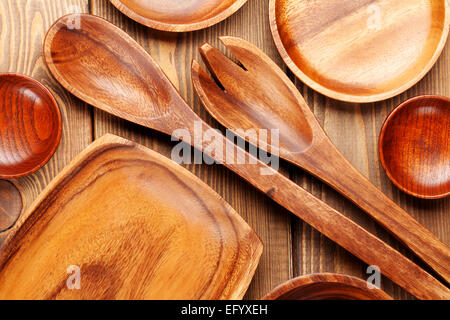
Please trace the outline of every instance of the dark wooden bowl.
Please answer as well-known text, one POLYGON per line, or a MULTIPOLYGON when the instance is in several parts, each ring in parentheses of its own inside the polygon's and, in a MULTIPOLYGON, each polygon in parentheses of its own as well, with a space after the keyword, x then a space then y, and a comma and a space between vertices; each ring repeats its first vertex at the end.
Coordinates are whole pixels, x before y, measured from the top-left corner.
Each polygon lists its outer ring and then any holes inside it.
POLYGON ((381 163, 392 182, 403 191, 411 195, 422 198, 431 199, 442 198, 450 195, 450 98, 435 96, 418 96, 405 102, 398 107, 389 115, 382 128, 379 141, 379 152, 381 163))
POLYGON ((7 179, 21 177, 33 173, 47 163, 56 150, 61 138, 62 126, 61 114, 56 101, 48 89, 35 80, 26 76, 15 74, 0 74, 0 178, 7 179))
POLYGON ((323 274, 317 274, 302 276, 289 281, 279 286, 263 298, 263 300, 393 300, 390 296, 379 288, 369 289, 367 282, 354 277, 337 274, 325 273, 323 274))
POLYGON ((209 27, 227 18, 243 6, 248 0, 196 0, 192 1, 166 0, 109 0, 115 7, 130 18, 142 24, 152 28, 164 31, 177 32, 184 32, 197 30, 209 27))
POLYGON ((5 231, 9 229, 14 225, 21 213, 23 208, 23 202, 22 195, 18 187, 12 182, 5 180, 0 180, 0 233, 5 231))

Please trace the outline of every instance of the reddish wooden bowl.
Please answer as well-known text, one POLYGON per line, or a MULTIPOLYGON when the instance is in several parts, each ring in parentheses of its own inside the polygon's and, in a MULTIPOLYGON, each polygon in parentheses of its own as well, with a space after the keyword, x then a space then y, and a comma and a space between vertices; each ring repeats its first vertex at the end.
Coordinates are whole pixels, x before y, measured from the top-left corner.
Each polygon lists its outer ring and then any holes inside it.
POLYGON ((22 195, 18 187, 12 182, 5 180, 0 180, 0 232, 3 232, 9 229, 14 225, 21 213, 23 208, 23 202, 22 195))
POLYGON ((405 102, 398 107, 389 115, 382 128, 379 141, 379 152, 381 163, 389 177, 395 185, 408 194, 421 198, 432 199, 441 198, 450 195, 450 98, 435 96, 418 96, 405 102))
POLYGON ((197 30, 209 27, 229 17, 245 4, 248 0, 193 0, 189 1, 169 0, 109 0, 116 8, 129 17, 137 22, 152 28, 164 31, 177 32, 184 32, 197 30))
POLYGON ((289 281, 279 286, 263 298, 263 300, 393 300, 390 296, 380 289, 376 288, 370 289, 365 281, 354 277, 337 274, 325 273, 323 274, 317 274, 302 276, 289 281))
POLYGON ((56 150, 61 138, 62 126, 61 114, 56 101, 48 89, 35 80, 23 75, 13 74, 0 74, 0 178, 7 179, 21 177, 33 173, 47 163, 56 150))

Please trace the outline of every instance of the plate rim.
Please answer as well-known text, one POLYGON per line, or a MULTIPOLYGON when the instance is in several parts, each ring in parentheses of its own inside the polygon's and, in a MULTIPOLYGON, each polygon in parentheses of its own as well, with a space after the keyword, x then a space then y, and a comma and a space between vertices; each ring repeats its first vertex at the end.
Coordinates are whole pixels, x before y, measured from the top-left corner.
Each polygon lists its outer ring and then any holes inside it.
POLYGON ((195 31, 207 28, 216 24, 226 19, 238 11, 248 0, 234 0, 234 3, 224 10, 218 14, 214 16, 204 20, 195 23, 175 24, 167 23, 145 17, 139 14, 132 10, 120 0, 109 0, 113 5, 117 9, 125 15, 131 19, 141 24, 154 29, 162 31, 173 32, 186 32, 195 31))

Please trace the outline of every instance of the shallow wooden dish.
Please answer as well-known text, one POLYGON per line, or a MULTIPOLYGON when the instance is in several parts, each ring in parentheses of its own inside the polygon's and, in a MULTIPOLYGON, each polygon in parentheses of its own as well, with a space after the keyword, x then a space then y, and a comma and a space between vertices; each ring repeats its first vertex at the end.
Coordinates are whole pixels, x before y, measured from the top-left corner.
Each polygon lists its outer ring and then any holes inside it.
POLYGON ((403 191, 416 197, 432 199, 445 197, 450 195, 450 98, 435 96, 419 96, 406 101, 398 107, 389 115, 382 128, 379 141, 379 152, 381 163, 392 182, 403 191))
POLYGON ((390 296, 379 288, 368 289, 368 283, 360 279, 354 277, 337 274, 325 273, 323 274, 317 274, 302 276, 289 281, 279 286, 263 298, 263 300, 393 300, 390 296))
POLYGON ((23 208, 23 201, 22 194, 18 187, 12 182, 5 180, 0 180, 0 233, 5 231, 11 228, 17 220, 21 213, 23 208))
POLYGON ((0 179, 18 178, 33 173, 45 165, 55 152, 59 144, 62 131, 62 121, 58 104, 48 89, 37 81, 24 75, 14 74, 0 74, 0 179))
POLYGON ((0 299, 237 299, 243 296, 252 278, 262 252, 262 245, 258 237, 238 214, 210 188, 188 171, 155 152, 126 140, 110 135, 99 139, 78 156, 52 183, 13 229, 0 256, 0 299), (71 275, 66 272, 72 265, 80 268, 81 290, 69 290, 66 284, 71 275))
POLYGON ((132 19, 142 24, 152 28, 164 31, 177 32, 184 32, 197 30, 209 27, 229 17, 245 4, 248 0, 193 0, 189 1, 169 0, 110 0, 113 5, 123 13, 132 19))
POLYGON ((339 100, 358 103, 365 103, 383 100, 402 93, 422 79, 435 63, 442 52, 448 36, 450 20, 450 10, 446 0, 412 0, 408 1, 388 0, 378 0, 372 1, 362 0, 344 1, 270 0, 270 17, 272 34, 276 45, 283 59, 296 76, 313 89, 329 97, 339 100))

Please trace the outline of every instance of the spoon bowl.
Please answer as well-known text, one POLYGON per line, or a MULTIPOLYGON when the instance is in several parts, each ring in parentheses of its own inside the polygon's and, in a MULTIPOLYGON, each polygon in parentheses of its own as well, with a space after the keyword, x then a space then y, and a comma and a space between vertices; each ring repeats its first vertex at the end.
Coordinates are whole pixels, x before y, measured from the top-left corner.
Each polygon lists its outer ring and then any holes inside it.
POLYGON ((210 0, 206 1, 202 0, 181 1, 177 0, 110 0, 113 5, 123 13, 132 19, 142 24, 152 28, 164 31, 181 32, 192 31, 205 28, 215 24, 225 19, 234 13, 245 4, 248 0, 210 0))
POLYGON ((450 195, 450 98, 435 96, 418 96, 403 103, 392 112, 384 123, 379 140, 379 152, 381 163, 392 182, 403 191, 409 194, 420 198, 431 199, 442 198, 450 195))
MULTIPOLYGON (((50 28, 45 38, 44 53, 47 65, 53 75, 63 86, 80 99, 107 112, 145 126, 167 116, 171 112, 174 102, 184 103, 176 90, 167 79, 162 71, 145 50, 122 31, 102 18, 85 14, 78 17, 82 20, 83 32, 73 32, 69 26, 73 15, 69 15, 61 18, 50 28)), ((161 126, 161 132, 171 133, 161 126)))
POLYGON ((12 74, 0 74, 0 178, 7 179, 22 177, 31 174, 45 165, 55 152, 59 144, 62 131, 62 121, 58 104, 48 89, 35 80, 24 75, 12 74))

